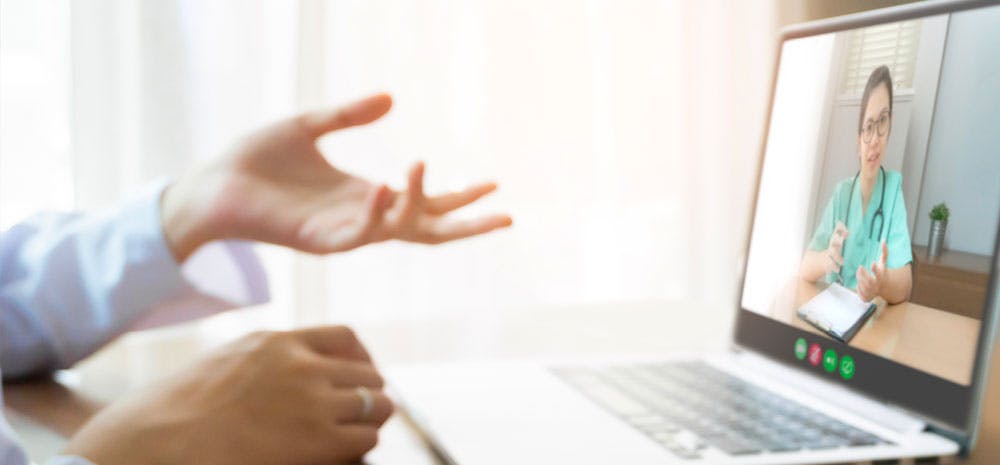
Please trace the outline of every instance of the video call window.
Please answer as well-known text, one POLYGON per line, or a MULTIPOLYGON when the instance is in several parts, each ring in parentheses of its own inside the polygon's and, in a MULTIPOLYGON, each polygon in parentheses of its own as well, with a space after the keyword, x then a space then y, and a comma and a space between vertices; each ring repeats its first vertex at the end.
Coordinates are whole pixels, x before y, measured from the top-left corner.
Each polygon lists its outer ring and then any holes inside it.
POLYGON ((894 23, 787 41, 783 46, 743 292, 743 308, 962 385, 970 384, 1000 216, 1000 161, 988 122, 1000 120, 1000 56, 995 44, 981 39, 996 34, 1000 8, 970 14, 962 13, 894 23))

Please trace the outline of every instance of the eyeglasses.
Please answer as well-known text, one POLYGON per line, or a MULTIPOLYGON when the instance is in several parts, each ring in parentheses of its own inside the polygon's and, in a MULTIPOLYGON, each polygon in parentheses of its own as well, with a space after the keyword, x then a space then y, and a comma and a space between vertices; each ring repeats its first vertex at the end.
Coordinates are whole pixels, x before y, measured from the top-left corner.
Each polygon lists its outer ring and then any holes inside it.
POLYGON ((868 120, 863 127, 862 133, 864 142, 868 143, 871 141, 873 134, 877 131, 879 137, 885 136, 889 127, 891 113, 887 110, 886 110, 879 114, 878 120, 868 120))

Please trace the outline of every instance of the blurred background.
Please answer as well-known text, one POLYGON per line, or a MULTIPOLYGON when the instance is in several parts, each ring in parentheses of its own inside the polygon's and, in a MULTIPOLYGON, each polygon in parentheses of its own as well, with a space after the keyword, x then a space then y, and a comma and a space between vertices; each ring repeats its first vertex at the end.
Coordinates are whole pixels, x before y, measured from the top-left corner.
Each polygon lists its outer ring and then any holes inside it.
POLYGON ((406 167, 416 159, 427 161, 427 189, 433 193, 492 178, 500 183, 499 193, 467 212, 508 211, 516 221, 509 231, 434 248, 392 242, 331 257, 313 257, 266 245, 260 249, 270 271, 273 303, 238 314, 222 315, 195 323, 206 333, 235 334, 257 327, 283 327, 314 322, 378 323, 432 319, 473 312, 487 320, 501 312, 658 299, 705 302, 720 310, 717 319, 730 319, 753 192, 778 31, 784 25, 904 2, 591 0, 317 1, 313 0, 137 1, 0 0, 0 228, 5 229, 36 211, 104 208, 155 179, 175 177, 226 150, 238 137, 266 123, 306 109, 341 103, 376 91, 390 91, 397 101, 392 113, 374 125, 330 136, 321 144, 332 164, 400 187, 406 167))

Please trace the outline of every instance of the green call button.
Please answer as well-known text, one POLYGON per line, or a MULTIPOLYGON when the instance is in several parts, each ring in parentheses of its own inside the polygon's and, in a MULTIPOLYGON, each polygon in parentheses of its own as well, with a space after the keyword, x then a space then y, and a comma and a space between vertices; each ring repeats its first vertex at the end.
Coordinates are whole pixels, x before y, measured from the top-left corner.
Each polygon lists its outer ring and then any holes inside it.
POLYGON ((855 363, 852 357, 848 355, 843 355, 845 356, 841 357, 839 368, 839 372, 842 378, 849 380, 853 378, 855 374, 856 368, 855 363))
POLYGON ((825 351, 823 358, 823 365, 824 369, 828 372, 833 372, 837 367, 837 356, 836 352, 832 348, 825 351))
POLYGON ((807 341, 803 338, 798 338, 795 344, 794 349, 795 357, 800 360, 802 360, 806 357, 807 351, 807 341))

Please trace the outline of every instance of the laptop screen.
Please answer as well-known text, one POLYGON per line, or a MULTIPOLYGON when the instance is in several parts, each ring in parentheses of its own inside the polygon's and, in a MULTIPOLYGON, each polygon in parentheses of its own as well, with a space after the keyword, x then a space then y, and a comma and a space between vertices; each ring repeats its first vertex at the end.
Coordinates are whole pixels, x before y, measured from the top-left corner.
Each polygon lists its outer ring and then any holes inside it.
POLYGON ((759 347, 792 365, 959 426, 966 424, 980 338, 988 312, 997 312, 993 289, 1000 212, 1000 7, 990 7, 787 39, 782 43, 742 291, 737 341, 759 347))

